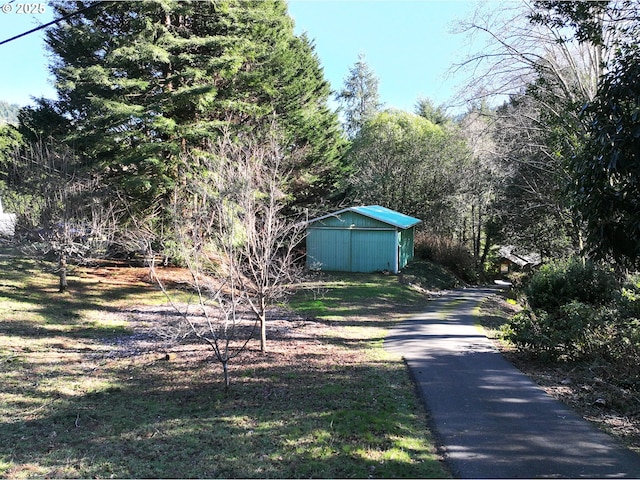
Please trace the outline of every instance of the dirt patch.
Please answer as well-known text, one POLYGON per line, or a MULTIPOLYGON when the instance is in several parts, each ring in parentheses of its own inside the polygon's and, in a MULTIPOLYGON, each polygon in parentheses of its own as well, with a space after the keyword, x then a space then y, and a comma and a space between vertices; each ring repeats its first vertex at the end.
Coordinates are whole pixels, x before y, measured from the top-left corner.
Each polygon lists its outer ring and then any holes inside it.
MULTIPOLYGON (((146 267, 129 266, 109 261, 111 262, 97 262, 97 265, 92 268, 83 269, 83 273, 86 278, 94 279, 106 284, 119 285, 130 285, 140 283, 152 285, 158 284, 152 275, 150 268, 146 267)), ((163 267, 155 269, 155 273, 162 282, 170 286, 187 285, 191 280, 191 275, 187 269, 175 267, 163 267)))
MULTIPOLYGON (((268 313, 267 328, 268 354, 264 355, 258 348, 259 332, 254 326, 252 312, 244 312, 244 320, 240 321, 238 326, 242 331, 232 343, 232 348, 236 348, 251 337, 248 347, 229 364, 233 370, 271 366, 278 367, 294 362, 298 363, 311 358, 315 364, 319 359, 327 359, 327 363, 348 364, 355 360, 343 349, 333 350, 333 346, 326 341, 327 333, 335 328, 328 322, 295 313, 285 308, 273 308, 268 313)), ((211 361, 215 353, 209 345, 195 337, 177 311, 169 303, 162 305, 133 307, 121 309, 116 313, 126 322, 129 333, 104 339, 105 351, 93 353, 93 357, 115 360, 137 357, 192 363, 196 362, 211 361)), ((149 268, 105 263, 83 270, 83 276, 87 279, 110 285, 142 285, 157 286, 157 279, 153 277, 149 268)), ((166 288, 186 288, 193 282, 188 269, 173 267, 159 267, 153 272, 166 288)), ((177 305, 183 312, 187 305, 177 305)), ((189 310, 194 311, 196 305, 190 305, 189 310)))
MULTIPOLYGON (((169 304, 159 306, 141 306, 134 308, 120 310, 119 315, 125 321, 131 333, 107 337, 102 342, 109 347, 104 353, 94 355, 114 359, 120 359, 155 354, 161 359, 187 358, 198 361, 203 360, 213 354, 213 350, 203 342, 197 339, 185 324, 180 314, 169 304)), ((271 349, 280 353, 297 353, 319 345, 327 345, 322 339, 329 327, 325 322, 317 321, 298 315, 284 309, 274 308, 268 313, 267 336, 271 349)), ((240 332, 232 342, 232 347, 237 347, 249 338, 251 343, 247 349, 232 362, 240 365, 253 362, 244 358, 253 350, 259 340, 258 331, 253 328, 253 322, 249 317, 237 326, 240 332)))
POLYGON ((624 385, 624 379, 617 378, 611 366, 600 363, 545 363, 519 352, 500 341, 497 337, 497 330, 503 321, 517 311, 518 307, 509 304, 500 296, 494 295, 483 304, 484 326, 497 347, 508 360, 530 377, 548 393, 566 404, 582 416, 613 436, 633 450, 640 454, 640 399, 637 393, 624 385))

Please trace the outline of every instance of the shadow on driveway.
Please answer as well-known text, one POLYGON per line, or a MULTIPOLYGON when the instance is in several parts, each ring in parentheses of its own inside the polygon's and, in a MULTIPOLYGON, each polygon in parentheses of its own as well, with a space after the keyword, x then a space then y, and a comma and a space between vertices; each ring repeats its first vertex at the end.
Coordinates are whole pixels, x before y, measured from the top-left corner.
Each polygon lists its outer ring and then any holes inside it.
POLYGON ((576 414, 559 401, 553 398, 502 357, 475 322, 473 311, 481 300, 496 291, 488 287, 453 291, 435 300, 424 313, 400 324, 390 332, 385 342, 385 348, 404 357, 432 419, 449 465, 455 475, 461 478, 585 477, 602 478, 640 477, 640 457, 632 452, 576 414))

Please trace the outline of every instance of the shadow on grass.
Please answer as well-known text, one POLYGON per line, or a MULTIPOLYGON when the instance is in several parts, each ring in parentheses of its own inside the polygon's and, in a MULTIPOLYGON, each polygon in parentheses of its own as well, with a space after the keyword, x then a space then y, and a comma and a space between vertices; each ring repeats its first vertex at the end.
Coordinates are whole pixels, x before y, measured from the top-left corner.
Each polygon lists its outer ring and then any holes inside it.
POLYGON ((290 301, 290 306, 298 313, 322 321, 339 324, 341 326, 354 326, 363 327, 372 326, 386 328, 398 322, 399 316, 421 312, 428 303, 428 298, 420 292, 413 290, 399 282, 397 277, 378 274, 324 273, 318 282, 310 283, 299 290, 290 301))
POLYGON ((152 286, 136 285, 125 286, 102 284, 100 288, 76 278, 70 278, 68 291, 64 293, 57 292, 56 280, 53 275, 42 272, 35 261, 23 258, 4 257, 0 259, 0 267, 3 273, 3 278, 0 282, 0 297, 9 311, 2 312, 4 317, 0 322, 0 328, 6 331, 10 330, 16 335, 27 337, 40 338, 48 331, 56 332, 63 331, 68 335, 75 338, 94 338, 98 336, 114 336, 126 333, 127 329, 122 326, 85 319, 84 312, 98 309, 106 314, 119 312, 118 303, 141 295, 152 290, 152 286))
MULTIPOLYGON (((111 355, 113 348, 104 337, 126 333, 125 327, 93 324, 83 319, 84 310, 115 311, 113 303, 139 295, 141 287, 71 285, 72 293, 59 296, 51 285, 41 283, 33 271, 27 280, 24 273, 34 264, 18 262, 11 267, 25 269, 10 279, 12 288, 0 286, 0 295, 17 308, 0 325, 6 346, 0 353, 0 476, 172 478, 237 477, 265 478, 334 477, 440 477, 447 475, 431 451, 426 424, 402 362, 357 362, 347 356, 333 355, 339 343, 355 349, 358 340, 339 338, 310 342, 303 348, 304 337, 289 338, 287 355, 275 352, 262 355, 252 350, 231 365, 234 384, 227 394, 223 389, 219 365, 191 357, 161 362, 157 354, 111 355), (25 339, 48 339, 46 349, 37 343, 21 346, 25 339)), ((357 288, 348 295, 359 295, 357 288)))
POLYGON ((417 414, 411 395, 407 396, 403 364, 374 363, 364 366, 319 366, 300 354, 297 365, 292 367, 235 367, 234 375, 240 379, 226 395, 218 380, 197 377, 208 372, 209 367, 165 362, 152 362, 115 371, 118 386, 81 395, 57 395, 48 406, 27 418, 6 418, 0 421, 0 460, 18 465, 39 464, 49 476, 194 478, 199 477, 271 477, 290 478, 313 477, 441 477, 443 473, 423 439, 424 432, 410 430, 417 414))

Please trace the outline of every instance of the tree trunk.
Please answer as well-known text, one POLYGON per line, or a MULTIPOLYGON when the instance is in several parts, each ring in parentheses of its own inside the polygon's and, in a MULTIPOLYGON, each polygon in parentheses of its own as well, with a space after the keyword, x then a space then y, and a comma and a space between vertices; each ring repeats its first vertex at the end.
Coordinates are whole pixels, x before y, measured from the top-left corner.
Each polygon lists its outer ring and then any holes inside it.
POLYGON ((474 255, 476 263, 476 269, 479 269, 480 265, 480 256, 482 235, 483 225, 483 216, 482 211, 480 206, 478 206, 478 219, 474 255))
POLYGON ((67 259, 65 253, 61 253, 59 257, 58 265, 59 277, 59 292, 63 294, 66 290, 68 285, 67 278, 67 259))
POLYGON ((260 302, 260 312, 259 316, 260 320, 260 348, 262 353, 266 353, 266 341, 267 343, 266 334, 266 308, 265 299, 261 297, 260 302))
POLYGON ((262 353, 266 353, 266 314, 263 313, 260 318, 260 348, 262 353))
POLYGON ((482 250, 482 254, 480 259, 479 266, 480 271, 484 270, 484 266, 491 247, 492 242, 492 238, 490 234, 485 227, 485 243, 482 250))
POLYGON ((224 381, 225 387, 225 391, 228 391, 230 386, 230 380, 228 370, 228 360, 221 361, 223 368, 224 381))

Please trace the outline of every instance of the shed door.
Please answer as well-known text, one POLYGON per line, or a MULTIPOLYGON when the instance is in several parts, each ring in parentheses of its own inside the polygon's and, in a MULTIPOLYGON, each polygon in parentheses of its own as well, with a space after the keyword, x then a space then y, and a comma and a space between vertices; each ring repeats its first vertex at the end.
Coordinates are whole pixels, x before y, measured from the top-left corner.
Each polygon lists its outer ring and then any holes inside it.
POLYGON ((351 259, 350 255, 351 249, 351 230, 329 229, 311 229, 307 239, 307 261, 310 268, 320 267, 322 270, 333 271, 350 271, 351 265, 351 259))
POLYGON ((396 244, 397 234, 395 231, 361 230, 351 230, 351 271, 356 272, 370 272, 386 270, 394 272, 396 268, 397 242, 396 244))

